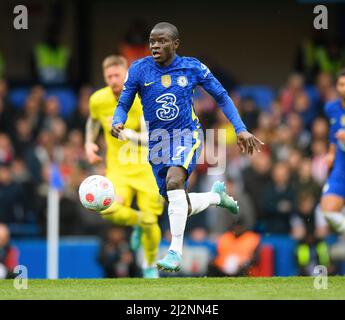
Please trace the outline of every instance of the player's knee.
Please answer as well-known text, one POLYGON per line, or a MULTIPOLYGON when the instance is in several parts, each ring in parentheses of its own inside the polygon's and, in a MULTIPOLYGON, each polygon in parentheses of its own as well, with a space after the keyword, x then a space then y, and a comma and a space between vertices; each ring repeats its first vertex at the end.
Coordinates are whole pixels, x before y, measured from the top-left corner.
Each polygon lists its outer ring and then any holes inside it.
POLYGON ((330 195, 331 196, 327 195, 321 198, 320 204, 320 208, 321 212, 325 215, 330 212, 338 212, 342 211, 343 205, 344 203, 342 198, 336 196, 330 195))
POLYGON ((128 209, 127 211, 126 208, 119 208, 113 215, 113 222, 120 225, 130 225, 131 213, 128 209))
POLYGON ((158 219, 157 215, 156 215, 152 213, 144 212, 146 213, 143 213, 141 221, 141 226, 143 226, 143 227, 148 225, 152 225, 158 223, 158 219))
POLYGON ((184 178, 181 176, 169 176, 171 177, 167 177, 166 185, 168 192, 169 190, 184 189, 184 178))

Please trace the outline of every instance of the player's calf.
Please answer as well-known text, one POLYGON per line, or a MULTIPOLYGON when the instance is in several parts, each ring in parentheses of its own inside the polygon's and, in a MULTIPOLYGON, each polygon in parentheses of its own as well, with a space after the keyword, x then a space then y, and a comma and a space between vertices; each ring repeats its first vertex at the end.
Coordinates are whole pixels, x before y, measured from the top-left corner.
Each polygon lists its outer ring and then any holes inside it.
POLYGON ((344 199, 341 197, 334 195, 324 195, 321 199, 321 205, 320 203, 321 211, 329 225, 335 232, 340 233, 345 233, 345 217, 342 213, 342 211, 344 204, 344 199))

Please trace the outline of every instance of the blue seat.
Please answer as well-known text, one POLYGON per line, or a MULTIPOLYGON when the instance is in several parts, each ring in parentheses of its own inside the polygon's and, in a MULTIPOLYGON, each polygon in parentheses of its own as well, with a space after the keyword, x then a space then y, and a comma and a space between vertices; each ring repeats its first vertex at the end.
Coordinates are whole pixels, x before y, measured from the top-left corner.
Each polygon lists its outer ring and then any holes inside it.
POLYGON ((9 95, 10 102, 14 107, 18 109, 22 109, 24 106, 24 104, 30 91, 30 89, 26 87, 19 87, 10 90, 9 95))
POLYGON ((10 230, 11 235, 15 238, 19 238, 24 237, 28 238, 29 237, 37 237, 40 235, 41 231, 39 225, 36 223, 10 223, 8 226, 10 230))
POLYGON ((77 99, 76 95, 73 90, 72 90, 68 88, 59 88, 57 89, 48 89, 47 92, 47 96, 56 96, 58 99, 60 103, 60 115, 65 119, 66 119, 71 116, 71 115, 75 110, 77 106, 77 99))

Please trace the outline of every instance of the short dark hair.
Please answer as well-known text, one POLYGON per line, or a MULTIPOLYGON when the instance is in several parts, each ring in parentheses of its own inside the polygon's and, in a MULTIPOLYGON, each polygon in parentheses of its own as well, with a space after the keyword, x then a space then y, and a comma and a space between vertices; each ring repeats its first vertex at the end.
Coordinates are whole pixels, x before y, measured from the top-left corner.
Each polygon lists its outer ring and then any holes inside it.
POLYGON ((179 39, 179 32, 176 26, 168 22, 160 22, 155 25, 152 30, 157 29, 167 29, 169 32, 173 40, 179 39))
POLYGON ((345 76, 345 68, 342 69, 338 72, 336 77, 336 81, 338 81, 340 78, 345 76))

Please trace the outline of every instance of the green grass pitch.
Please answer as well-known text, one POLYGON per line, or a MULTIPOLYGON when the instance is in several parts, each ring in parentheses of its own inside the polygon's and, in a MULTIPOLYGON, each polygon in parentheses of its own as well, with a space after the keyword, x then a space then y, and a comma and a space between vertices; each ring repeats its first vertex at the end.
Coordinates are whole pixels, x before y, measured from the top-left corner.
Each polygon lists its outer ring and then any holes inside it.
POLYGON ((345 276, 328 277, 328 289, 314 289, 314 277, 294 277, 252 278, 165 278, 148 280, 131 278, 115 279, 92 279, 40 280, 28 280, 28 289, 16 290, 13 285, 13 280, 0 280, 0 299, 105 299, 182 299, 255 299, 345 299, 345 276))

